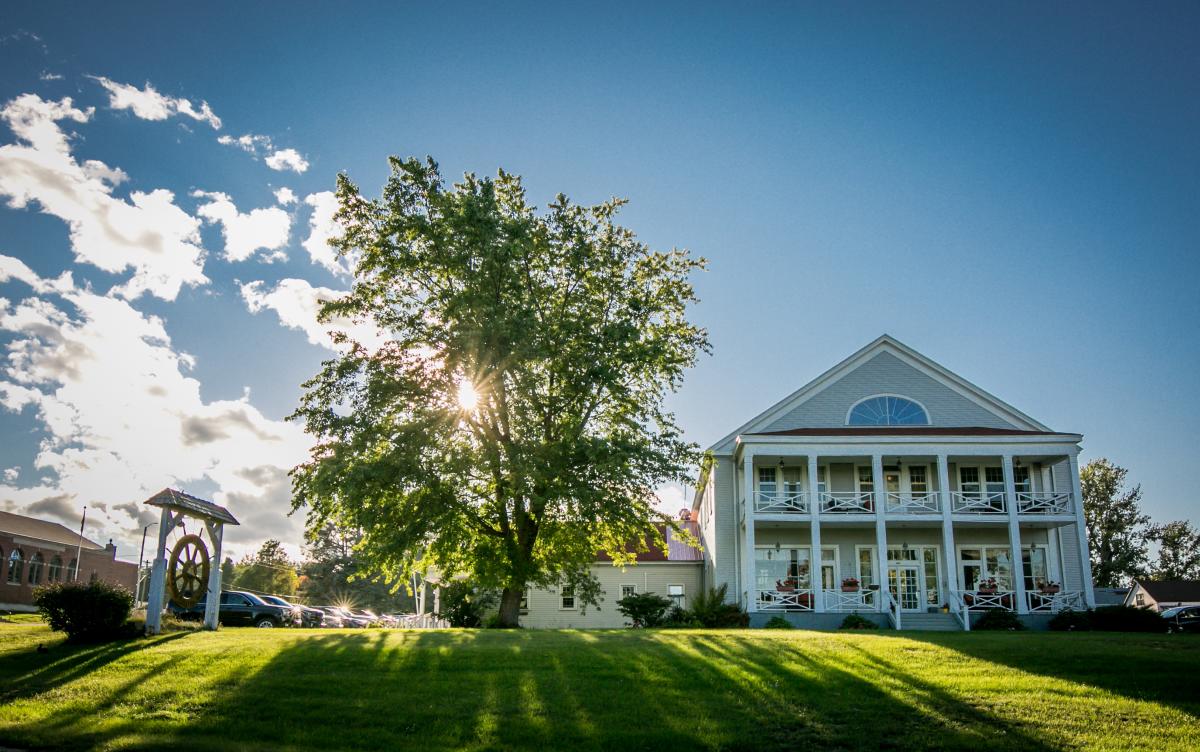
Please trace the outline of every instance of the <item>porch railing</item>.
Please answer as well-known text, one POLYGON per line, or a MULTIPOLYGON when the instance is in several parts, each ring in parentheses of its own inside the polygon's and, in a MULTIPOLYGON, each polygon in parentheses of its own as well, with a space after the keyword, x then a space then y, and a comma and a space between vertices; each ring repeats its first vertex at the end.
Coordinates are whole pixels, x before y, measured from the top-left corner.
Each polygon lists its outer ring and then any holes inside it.
POLYGON ((822 492, 820 496, 821 503, 820 508, 822 513, 836 514, 843 513, 874 513, 873 492, 822 492))
POLYGON ((887 615, 894 629, 901 630, 902 626, 902 612, 899 604, 889 590, 881 590, 883 601, 887 615))
POLYGON ((887 497, 887 512, 917 514, 938 513, 942 510, 938 492, 912 493, 906 493, 888 492, 887 497))
POLYGON ((1029 611, 1035 613, 1055 613, 1068 609, 1081 611, 1086 609, 1086 604, 1083 593, 1079 591, 1062 591, 1055 593, 1048 593, 1040 591, 1027 591, 1026 594, 1029 611))
POLYGON ((848 592, 837 589, 824 589, 823 593, 825 610, 831 612, 839 612, 878 611, 877 591, 863 588, 853 592, 848 592))
POLYGON ((952 613, 965 631, 970 631, 971 627, 971 623, 969 610, 962 600, 957 591, 951 591, 948 598, 948 604, 952 613))
POLYGON ((1046 492, 1018 491, 1016 495, 1018 514, 1071 514, 1071 494, 1067 492, 1046 492))
POLYGON ((1011 611, 1016 611, 1016 599, 1015 592, 1007 590, 998 591, 955 591, 955 595, 959 598, 966 608, 971 611, 984 611, 994 609, 1001 609, 1011 611))
POLYGON ((758 491, 754 498, 754 508, 756 513, 808 514, 809 509, 808 497, 806 492, 788 492, 782 491, 770 492, 758 491))
POLYGON ((1002 490, 997 492, 952 492, 952 512, 957 513, 990 514, 1000 514, 1006 512, 1005 494, 1002 490))
POLYGON ((758 611, 811 611, 813 607, 812 589, 777 590, 768 590, 758 589, 756 598, 758 611))

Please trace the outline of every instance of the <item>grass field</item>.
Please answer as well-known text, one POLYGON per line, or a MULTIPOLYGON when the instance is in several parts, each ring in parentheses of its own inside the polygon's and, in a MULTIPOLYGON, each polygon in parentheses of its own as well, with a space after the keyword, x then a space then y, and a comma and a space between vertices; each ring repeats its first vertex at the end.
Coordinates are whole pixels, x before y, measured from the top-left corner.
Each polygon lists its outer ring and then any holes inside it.
POLYGON ((1197 750, 1200 746, 1200 638, 1144 635, 971 633, 887 634, 749 631, 487 632, 244 630, 167 634, 160 638, 86 647, 68 646, 41 625, 0 623, 0 747, 72 749, 535 749, 539 750, 806 749, 916 749, 1029 750, 1096 749, 1197 750))

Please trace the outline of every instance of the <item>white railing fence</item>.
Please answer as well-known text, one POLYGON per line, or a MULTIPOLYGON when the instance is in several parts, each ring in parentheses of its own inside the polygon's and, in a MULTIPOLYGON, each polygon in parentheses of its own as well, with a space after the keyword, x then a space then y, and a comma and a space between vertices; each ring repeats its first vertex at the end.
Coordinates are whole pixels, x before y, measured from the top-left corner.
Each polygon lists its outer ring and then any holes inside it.
POLYGON ((822 492, 820 496, 822 513, 870 513, 874 511, 873 492, 822 492))
POLYGON ((825 610, 831 612, 848 612, 869 611, 874 612, 878 611, 877 591, 862 588, 852 592, 843 591, 839 589, 824 589, 823 593, 825 610))
POLYGON ((1005 497, 1004 491, 998 492, 952 492, 952 512, 959 513, 998 514, 1006 512, 1005 497))
POLYGON ((398 622, 397 628, 406 629, 445 629, 451 626, 449 621, 438 617, 434 614, 410 614, 397 617, 398 622))
POLYGON ((970 631, 971 627, 970 616, 969 610, 963 602, 957 591, 952 591, 949 595, 948 601, 951 611, 962 627, 964 631, 970 631))
POLYGON ((900 606, 892 594, 890 590, 881 590, 883 601, 886 607, 886 612, 893 628, 899 631, 902 627, 902 614, 900 606))
POLYGON ((807 514, 809 510, 808 496, 806 492, 792 492, 782 491, 770 492, 758 491, 755 496, 755 513, 794 513, 807 514))
POLYGON ((1016 603, 1015 592, 1010 590, 999 590, 992 592, 968 591, 955 591, 955 595, 959 597, 968 610, 975 611, 998 609, 1014 611, 1016 603))
POLYGON ((918 514, 929 513, 940 513, 941 507, 938 492, 912 493, 906 493, 888 492, 887 497, 887 512, 918 514))
POLYGON ((1060 591, 1056 593, 1049 593, 1038 590, 1026 592, 1029 611, 1036 613, 1056 613, 1063 610, 1087 610, 1084 595, 1081 591, 1060 591))
POLYGON ((1071 514, 1071 494, 1067 492, 1046 492, 1018 491, 1016 495, 1018 512, 1022 514, 1071 514))
POLYGON ((767 590, 759 589, 757 593, 757 606, 759 611, 812 611, 812 589, 778 590, 767 590))

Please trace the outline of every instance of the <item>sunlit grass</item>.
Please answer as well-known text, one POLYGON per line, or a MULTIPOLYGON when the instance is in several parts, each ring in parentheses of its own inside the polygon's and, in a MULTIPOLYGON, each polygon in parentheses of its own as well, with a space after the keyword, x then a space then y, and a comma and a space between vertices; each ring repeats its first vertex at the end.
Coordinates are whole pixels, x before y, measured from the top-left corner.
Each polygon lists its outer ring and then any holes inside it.
POLYGON ((1188 637, 1084 634, 857 634, 753 631, 573 632, 432 632, 232 629, 89 647, 69 647, 38 624, 0 624, 0 747, 103 749, 624 749, 1103 749, 1192 750, 1200 748, 1200 640, 1188 637))

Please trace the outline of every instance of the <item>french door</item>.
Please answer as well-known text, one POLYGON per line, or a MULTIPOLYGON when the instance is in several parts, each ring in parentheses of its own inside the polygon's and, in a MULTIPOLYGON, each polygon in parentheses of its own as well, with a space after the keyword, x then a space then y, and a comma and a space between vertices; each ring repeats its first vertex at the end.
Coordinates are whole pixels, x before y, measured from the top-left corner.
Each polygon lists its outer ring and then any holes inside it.
POLYGON ((898 563, 889 565, 888 572, 888 586, 892 596, 900 606, 901 610, 907 612, 914 612, 923 610, 925 596, 920 565, 915 563, 898 563))

